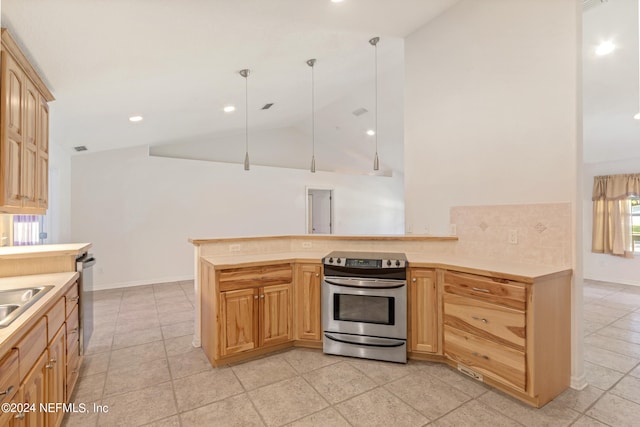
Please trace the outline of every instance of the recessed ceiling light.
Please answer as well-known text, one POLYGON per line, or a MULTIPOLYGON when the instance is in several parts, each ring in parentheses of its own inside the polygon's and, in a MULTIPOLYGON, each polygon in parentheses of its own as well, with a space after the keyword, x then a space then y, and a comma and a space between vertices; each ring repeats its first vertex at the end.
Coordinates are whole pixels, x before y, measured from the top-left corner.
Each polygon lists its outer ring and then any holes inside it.
POLYGON ((366 134, 370 136, 374 136, 376 132, 374 130, 370 129, 366 131, 366 134))
POLYGON ((134 122, 139 122, 143 120, 143 117, 141 116, 131 116, 130 118, 129 116, 129 121, 134 122))
POLYGON ((226 113, 230 113, 236 110, 235 106, 231 105, 228 105, 224 107, 223 110, 226 113))
POLYGON ((614 50, 616 46, 610 41, 603 41, 597 47, 595 51, 597 55, 601 56, 606 55, 610 53, 614 50))
POLYGON ((344 0, 331 0, 331 2, 335 3, 339 3, 343 1, 344 0))
POLYGON ((634 115, 634 119, 639 120, 640 120, 640 113, 638 113, 634 115))

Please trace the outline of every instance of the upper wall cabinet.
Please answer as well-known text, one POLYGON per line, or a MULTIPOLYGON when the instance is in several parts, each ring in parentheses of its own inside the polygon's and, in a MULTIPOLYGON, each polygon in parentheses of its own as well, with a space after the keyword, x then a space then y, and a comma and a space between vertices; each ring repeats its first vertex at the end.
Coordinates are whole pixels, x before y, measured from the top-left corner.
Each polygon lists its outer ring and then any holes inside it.
POLYGON ((1 29, 0 76, 0 212, 18 214, 45 214, 48 205, 49 121, 48 102, 53 101, 53 96, 19 48, 6 29, 1 29))

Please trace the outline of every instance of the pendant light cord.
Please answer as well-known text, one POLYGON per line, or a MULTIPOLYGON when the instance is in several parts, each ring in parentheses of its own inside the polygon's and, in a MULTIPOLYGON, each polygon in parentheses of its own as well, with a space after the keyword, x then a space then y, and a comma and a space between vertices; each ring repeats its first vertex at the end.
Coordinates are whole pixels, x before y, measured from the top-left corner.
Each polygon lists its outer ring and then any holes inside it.
POLYGON ((375 64, 374 68, 375 72, 375 91, 374 89, 375 97, 375 151, 377 155, 378 149, 378 131, 379 133, 378 124, 378 62, 377 41, 374 46, 375 56, 375 64))
POLYGON ((312 111, 312 154, 314 157, 315 153, 315 82, 314 69, 314 65, 311 65, 312 75, 311 101, 312 111))
POLYGON ((248 142, 249 138, 248 133, 248 122, 249 124, 248 117, 248 73, 245 77, 245 143, 246 153, 248 153, 248 142))

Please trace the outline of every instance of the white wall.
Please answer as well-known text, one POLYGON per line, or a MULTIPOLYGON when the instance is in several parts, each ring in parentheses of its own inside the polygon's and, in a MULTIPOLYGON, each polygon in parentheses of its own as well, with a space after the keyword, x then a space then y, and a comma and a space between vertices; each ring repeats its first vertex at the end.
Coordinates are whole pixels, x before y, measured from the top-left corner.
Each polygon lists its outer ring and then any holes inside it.
POLYGON ((402 178, 349 175, 255 166, 246 173, 240 164, 217 163, 204 161, 150 157, 146 146, 72 156, 72 241, 92 241, 97 263, 94 273, 95 288, 104 288, 193 278, 193 248, 186 239, 287 234, 305 234, 306 187, 334 188, 335 234, 396 234, 404 231, 403 187, 402 178))
POLYGON ((46 244, 58 243, 67 243, 71 241, 71 157, 66 150, 56 143, 51 141, 49 145, 49 207, 46 214, 44 224, 44 230, 48 233, 48 237, 45 241, 46 244))
POLYGON ((584 218, 583 226, 584 246, 584 277, 588 279, 634 285, 640 286, 640 257, 629 259, 603 254, 591 253, 593 214, 593 206, 591 198, 593 187, 594 176, 633 173, 640 173, 640 158, 631 158, 626 160, 597 163, 589 163, 584 165, 584 202, 583 206, 584 218))
POLYGON ((405 142, 406 226, 415 232, 448 233, 449 209, 453 206, 561 202, 573 201, 575 179, 577 68, 577 6, 575 0, 547 1, 464 0, 406 39, 405 142))

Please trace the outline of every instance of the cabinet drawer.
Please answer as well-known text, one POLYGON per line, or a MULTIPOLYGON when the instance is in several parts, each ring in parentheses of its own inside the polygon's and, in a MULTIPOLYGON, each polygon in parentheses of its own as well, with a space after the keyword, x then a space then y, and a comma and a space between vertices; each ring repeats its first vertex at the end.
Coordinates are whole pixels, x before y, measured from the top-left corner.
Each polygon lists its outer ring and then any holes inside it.
POLYGON ((471 296, 489 302, 505 306, 524 311, 526 306, 526 285, 521 283, 507 280, 462 273, 446 272, 444 275, 444 293, 466 296, 471 296))
POLYGON ((20 362, 19 366, 21 382, 23 381, 28 373, 45 350, 47 346, 47 323, 45 317, 42 317, 30 331, 17 343, 16 347, 18 350, 20 362))
POLYGON ((48 311, 46 315, 47 321, 47 325, 48 337, 47 342, 51 342, 51 341, 57 332, 63 324, 65 320, 65 298, 60 298, 56 304, 48 311))
POLYGON ((19 364, 19 354, 17 350, 13 349, 0 361, 0 402, 4 403, 9 402, 18 390, 20 385, 19 364))
POLYGON ((444 352, 447 357, 510 387, 525 391, 526 387, 525 353, 453 328, 444 326, 444 352))
POLYGON ((499 344, 508 346, 520 351, 525 351, 526 335, 526 317, 524 312, 493 304, 488 303, 482 300, 455 295, 445 294, 443 298, 444 308, 444 324, 489 340, 494 341, 499 344))
POLYGON ((225 291, 280 284, 292 283, 293 272, 291 264, 286 264, 282 264, 232 269, 221 270, 217 272, 219 287, 219 291, 225 291))
POLYGON ((79 337, 78 320, 78 309, 77 304, 73 310, 67 318, 66 321, 67 348, 68 351, 73 346, 78 344, 79 337))
POLYGON ((67 318, 73 310, 75 306, 77 306, 79 298, 78 291, 78 286, 76 282, 64 296, 65 302, 65 314, 67 318))

